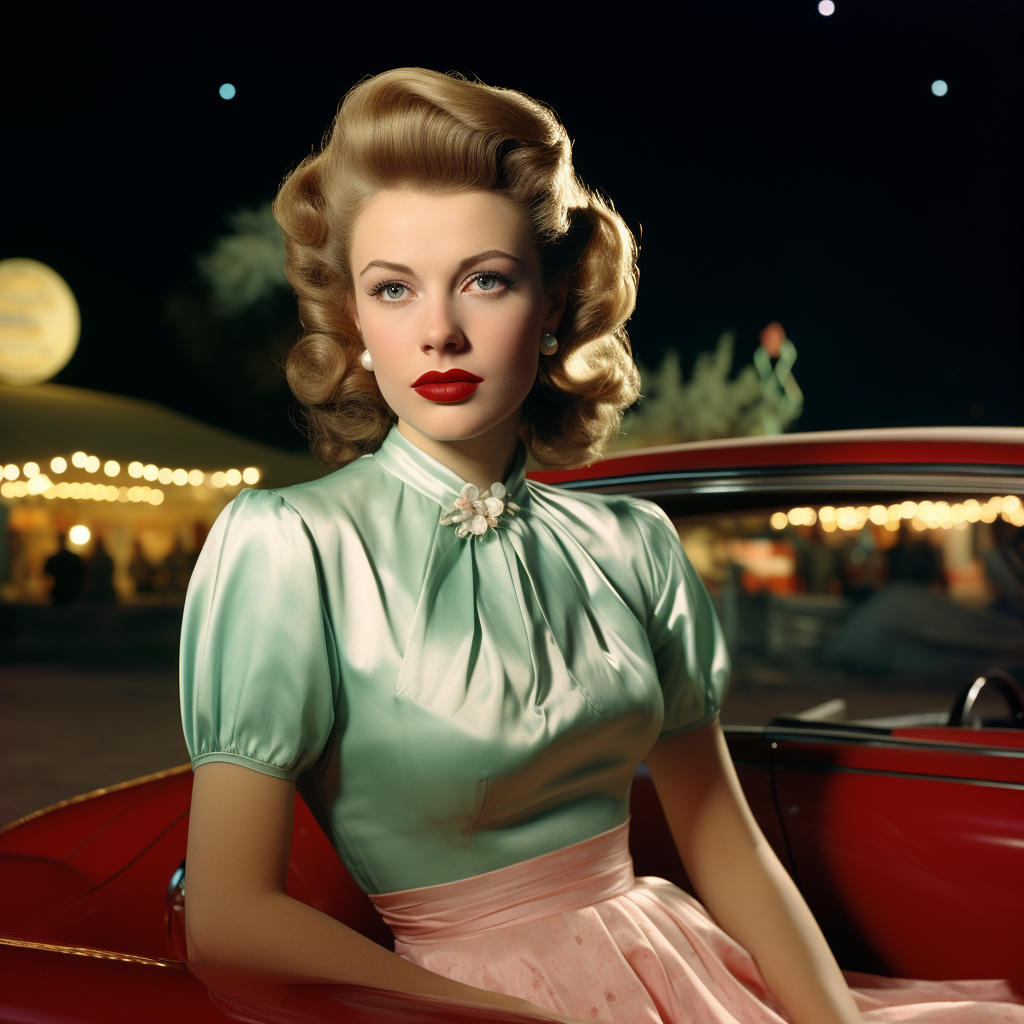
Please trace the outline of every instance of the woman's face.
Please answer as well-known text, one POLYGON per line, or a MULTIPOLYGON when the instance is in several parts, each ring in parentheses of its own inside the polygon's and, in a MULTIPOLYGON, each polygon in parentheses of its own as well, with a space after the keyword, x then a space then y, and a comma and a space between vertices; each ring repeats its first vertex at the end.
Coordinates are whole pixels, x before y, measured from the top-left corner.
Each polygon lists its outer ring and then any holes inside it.
POLYGON ((436 441, 454 441, 477 437, 503 423, 517 431, 520 407, 536 379, 541 335, 556 330, 564 302, 545 294, 538 256, 530 231, 513 203, 488 190, 439 195, 407 190, 381 192, 364 208, 354 223, 350 247, 356 302, 356 319, 382 395, 398 418, 403 434, 419 434, 436 441), (431 385, 422 378, 442 374, 457 379, 431 385))

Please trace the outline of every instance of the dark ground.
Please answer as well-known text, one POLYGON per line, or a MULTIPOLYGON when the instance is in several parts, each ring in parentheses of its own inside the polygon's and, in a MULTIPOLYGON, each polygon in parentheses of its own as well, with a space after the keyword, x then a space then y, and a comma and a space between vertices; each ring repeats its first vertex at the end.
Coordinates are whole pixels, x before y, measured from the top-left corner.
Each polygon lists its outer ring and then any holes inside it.
MULTIPOLYGON (((73 665, 44 664, 0 665, 0 825, 72 796, 181 764, 188 760, 179 717, 176 662, 170 658, 153 658, 136 663, 73 665)), ((775 714, 805 709, 833 695, 816 688, 736 687, 728 696, 722 715, 723 724, 764 724, 775 714)), ((953 697, 934 692, 885 690, 865 684, 842 691, 849 706, 848 718, 858 718, 948 709, 953 697)))

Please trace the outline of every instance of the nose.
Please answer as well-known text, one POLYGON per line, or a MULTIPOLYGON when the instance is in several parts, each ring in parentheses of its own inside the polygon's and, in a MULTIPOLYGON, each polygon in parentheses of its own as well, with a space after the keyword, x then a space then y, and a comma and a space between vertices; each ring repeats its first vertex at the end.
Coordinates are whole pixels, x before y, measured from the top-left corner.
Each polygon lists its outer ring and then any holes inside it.
POLYGON ((424 325, 421 346, 424 352, 433 351, 442 352, 447 351, 460 351, 466 344, 467 340, 459 323, 448 303, 442 300, 429 304, 425 312, 426 317, 424 325))

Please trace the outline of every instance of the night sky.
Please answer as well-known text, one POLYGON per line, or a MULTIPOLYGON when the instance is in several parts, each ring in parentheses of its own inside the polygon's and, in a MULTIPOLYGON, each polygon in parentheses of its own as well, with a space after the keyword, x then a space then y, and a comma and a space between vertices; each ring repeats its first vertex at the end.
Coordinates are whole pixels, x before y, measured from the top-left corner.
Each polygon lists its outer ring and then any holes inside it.
MULTIPOLYGON (((1018 0, 836 1, 832 17, 819 15, 816 1, 706 2, 666 12, 632 3, 599 20, 586 5, 453 5, 443 8, 369 5, 362 15, 305 4, 234 15, 178 15, 174 6, 135 11, 146 30, 111 14, 59 16, 43 5, 4 18, 4 208, 0 257, 28 256, 53 266, 76 292, 84 325, 78 351, 56 382, 147 398, 257 439, 295 448, 305 443, 288 421, 287 391, 250 391, 251 374, 231 372, 232 361, 188 358, 167 312, 171 296, 198 292, 195 261, 226 229, 226 214, 271 200, 283 175, 318 143, 345 91, 363 77, 395 66, 418 65, 519 89, 552 106, 569 129, 579 176, 611 197, 641 243, 639 304, 629 329, 638 358, 654 366, 667 346, 680 349, 685 369, 727 329, 736 332, 736 369, 748 359, 766 322, 780 320, 800 351, 795 373, 807 399, 797 430, 953 424, 1018 425, 1024 420, 1024 343, 1021 306, 1022 35, 1024 7, 1018 0), (224 81, 238 89, 230 102, 217 95, 224 81), (940 78, 949 94, 937 98, 930 89, 940 78)), ((259 355, 263 323, 257 315, 245 323, 259 355)), ((274 331, 294 331, 278 301, 274 331)))

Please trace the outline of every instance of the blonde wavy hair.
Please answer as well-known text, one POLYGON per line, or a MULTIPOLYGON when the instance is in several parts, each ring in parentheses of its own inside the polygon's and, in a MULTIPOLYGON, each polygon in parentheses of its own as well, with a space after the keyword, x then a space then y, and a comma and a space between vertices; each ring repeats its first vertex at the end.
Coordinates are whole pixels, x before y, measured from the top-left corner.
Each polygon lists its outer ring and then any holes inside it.
POLYGON ((396 418, 379 391, 374 376, 361 368, 358 358, 364 346, 354 320, 355 300, 348 248, 354 221, 369 200, 380 191, 408 187, 441 194, 484 188, 511 199, 532 227, 546 287, 567 278, 567 304, 558 332, 558 353, 541 358, 537 379, 522 408, 520 435, 534 459, 544 466, 569 467, 592 463, 617 438, 622 412, 639 398, 639 379, 624 326, 634 307, 638 275, 634 237, 609 201, 586 189, 574 175, 568 134, 553 112, 521 93, 418 68, 401 68, 382 73, 355 86, 346 96, 320 151, 306 158, 283 182, 272 208, 287 243, 286 275, 296 294, 304 332, 287 357, 285 375, 302 408, 313 454, 323 463, 338 466, 379 448, 396 418))

